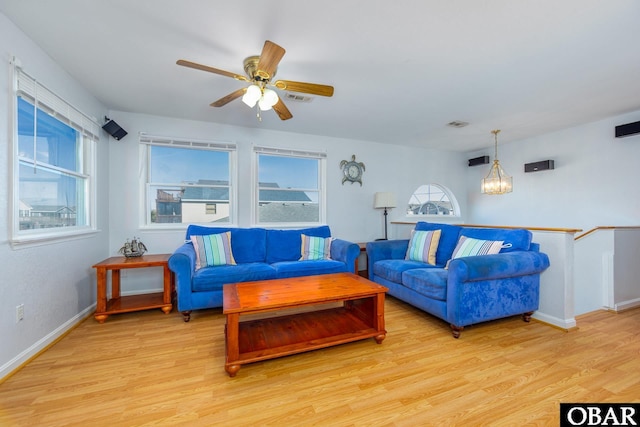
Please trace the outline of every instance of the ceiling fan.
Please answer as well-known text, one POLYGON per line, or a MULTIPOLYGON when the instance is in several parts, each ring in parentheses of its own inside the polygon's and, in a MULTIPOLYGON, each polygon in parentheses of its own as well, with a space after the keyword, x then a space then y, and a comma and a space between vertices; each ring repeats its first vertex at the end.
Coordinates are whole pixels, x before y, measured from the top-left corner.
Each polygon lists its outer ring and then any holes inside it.
POLYGON ((237 80, 252 83, 247 87, 241 88, 209 104, 214 107, 221 107, 241 96, 244 103, 253 108, 257 103, 258 119, 260 119, 260 112, 272 109, 277 113, 281 120, 292 119, 292 115, 277 93, 268 87, 289 91, 329 97, 333 95, 334 90, 332 86, 286 80, 271 81, 276 73, 278 64, 286 52, 284 48, 270 41, 266 40, 260 55, 247 57, 244 61, 245 76, 204 65, 181 59, 175 62, 179 65, 233 78, 237 80))

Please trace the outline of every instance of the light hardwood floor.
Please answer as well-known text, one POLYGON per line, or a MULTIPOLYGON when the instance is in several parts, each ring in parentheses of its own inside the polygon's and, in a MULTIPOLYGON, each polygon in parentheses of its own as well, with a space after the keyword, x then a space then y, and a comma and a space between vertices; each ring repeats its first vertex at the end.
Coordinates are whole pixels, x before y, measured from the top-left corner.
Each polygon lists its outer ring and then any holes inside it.
POLYGON ((188 324, 174 311, 167 316, 158 310, 112 316, 100 325, 92 317, 0 385, 0 426, 147 426, 151 425, 228 426, 428 426, 432 425, 487 426, 559 425, 559 402, 640 402, 640 308, 620 313, 598 312, 579 317, 576 331, 567 332, 533 321, 528 325, 517 317, 466 327, 459 340, 453 339, 446 323, 388 296, 386 303, 387 338, 379 345, 372 339, 244 366, 233 379, 224 372, 224 317, 220 310, 196 311, 188 324))

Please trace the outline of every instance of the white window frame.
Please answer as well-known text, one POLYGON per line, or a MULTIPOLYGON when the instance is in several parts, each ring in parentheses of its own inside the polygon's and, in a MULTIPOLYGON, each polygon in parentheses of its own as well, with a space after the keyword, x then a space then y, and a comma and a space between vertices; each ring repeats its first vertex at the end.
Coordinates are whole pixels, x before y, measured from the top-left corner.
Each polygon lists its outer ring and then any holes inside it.
POLYGON ((288 149, 254 145, 252 152, 252 213, 251 221, 254 226, 285 228, 296 228, 317 226, 326 224, 326 163, 327 153, 319 151, 288 149), (258 169, 259 165, 258 158, 260 154, 289 157, 308 158, 315 159, 319 161, 318 174, 318 189, 308 189, 318 192, 319 215, 318 222, 259 222, 259 217, 258 213, 259 205, 259 173, 258 169))
MULTIPOLYGON (((406 216, 409 218, 458 218, 461 216, 460 207, 456 198, 452 191, 444 185, 432 182, 427 184, 422 184, 415 189, 411 194, 409 202, 407 205, 407 211, 406 216), (434 186, 441 190, 448 198, 453 210, 453 214, 446 215, 442 214, 418 214, 410 213, 408 206, 410 205, 411 200, 414 196, 415 192, 423 186, 434 186)), ((429 199, 425 202, 433 201, 429 199)))
POLYGON ((17 60, 12 59, 12 70, 13 92, 11 108, 11 120, 12 134, 10 171, 9 175, 12 181, 9 214, 11 227, 10 234, 10 242, 13 248, 44 244, 84 237, 97 232, 96 205, 96 147, 100 132, 100 126, 91 118, 59 96, 53 91, 38 81, 16 65, 17 60), (82 139, 78 153, 81 157, 82 170, 73 174, 83 179, 85 184, 84 197, 85 224, 80 226, 58 227, 40 229, 20 230, 19 222, 20 196, 19 166, 20 162, 18 127, 18 97, 22 98, 40 110, 52 116, 57 120, 69 126, 77 131, 82 139))
MULTIPOLYGON (((237 145, 233 142, 162 136, 140 133, 139 137, 140 147, 140 170, 140 227, 144 229, 185 229, 190 223, 151 223, 151 202, 148 197, 150 187, 160 185, 171 187, 180 186, 180 183, 163 183, 151 182, 151 172, 150 168, 151 158, 151 146, 159 146, 199 150, 222 151, 229 152, 229 222, 216 222, 215 226, 231 226, 237 223, 238 194, 237 189, 237 145)), ((212 223, 192 223, 203 225, 212 225, 212 223)), ((195 187, 211 187, 203 185, 191 185, 195 187)))

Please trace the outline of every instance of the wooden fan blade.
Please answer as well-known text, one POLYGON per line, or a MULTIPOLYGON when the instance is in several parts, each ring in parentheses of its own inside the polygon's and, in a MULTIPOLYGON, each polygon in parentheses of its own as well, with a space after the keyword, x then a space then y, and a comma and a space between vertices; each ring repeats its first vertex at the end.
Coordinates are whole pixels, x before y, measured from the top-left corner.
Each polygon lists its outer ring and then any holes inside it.
POLYGON ((181 59, 176 62, 177 65, 179 65, 204 71, 225 76, 235 78, 233 79, 244 81, 248 81, 248 79, 244 76, 223 70, 218 69, 208 66, 181 59))
POLYGON ((269 80, 276 70, 280 61, 286 52, 284 48, 266 39, 262 52, 260 56, 255 74, 265 80, 269 80))
POLYGON ((272 107, 275 112, 277 113, 281 120, 287 120, 293 117, 292 116, 292 115, 286 106, 282 101, 280 98, 279 98, 277 103, 272 107))
POLYGON ((334 94, 334 89, 332 86, 301 82, 292 81, 284 80, 279 80, 272 84, 279 89, 293 92, 297 92, 310 94, 322 96, 330 97, 334 94))
POLYGON ((215 107, 221 107, 234 100, 242 96, 243 96, 246 91, 246 88, 241 88, 229 94, 210 104, 210 106, 215 107))

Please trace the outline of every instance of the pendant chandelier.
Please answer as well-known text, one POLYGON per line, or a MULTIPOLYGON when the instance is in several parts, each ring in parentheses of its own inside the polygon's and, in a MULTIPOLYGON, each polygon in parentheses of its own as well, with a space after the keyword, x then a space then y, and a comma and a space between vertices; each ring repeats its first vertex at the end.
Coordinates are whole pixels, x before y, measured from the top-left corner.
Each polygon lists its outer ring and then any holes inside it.
POLYGON ((512 177, 506 174, 502 168, 498 160, 497 135, 501 130, 493 130, 491 134, 494 134, 495 144, 495 154, 493 164, 487 176, 482 181, 481 192, 485 194, 496 195, 512 192, 513 186, 512 177))

